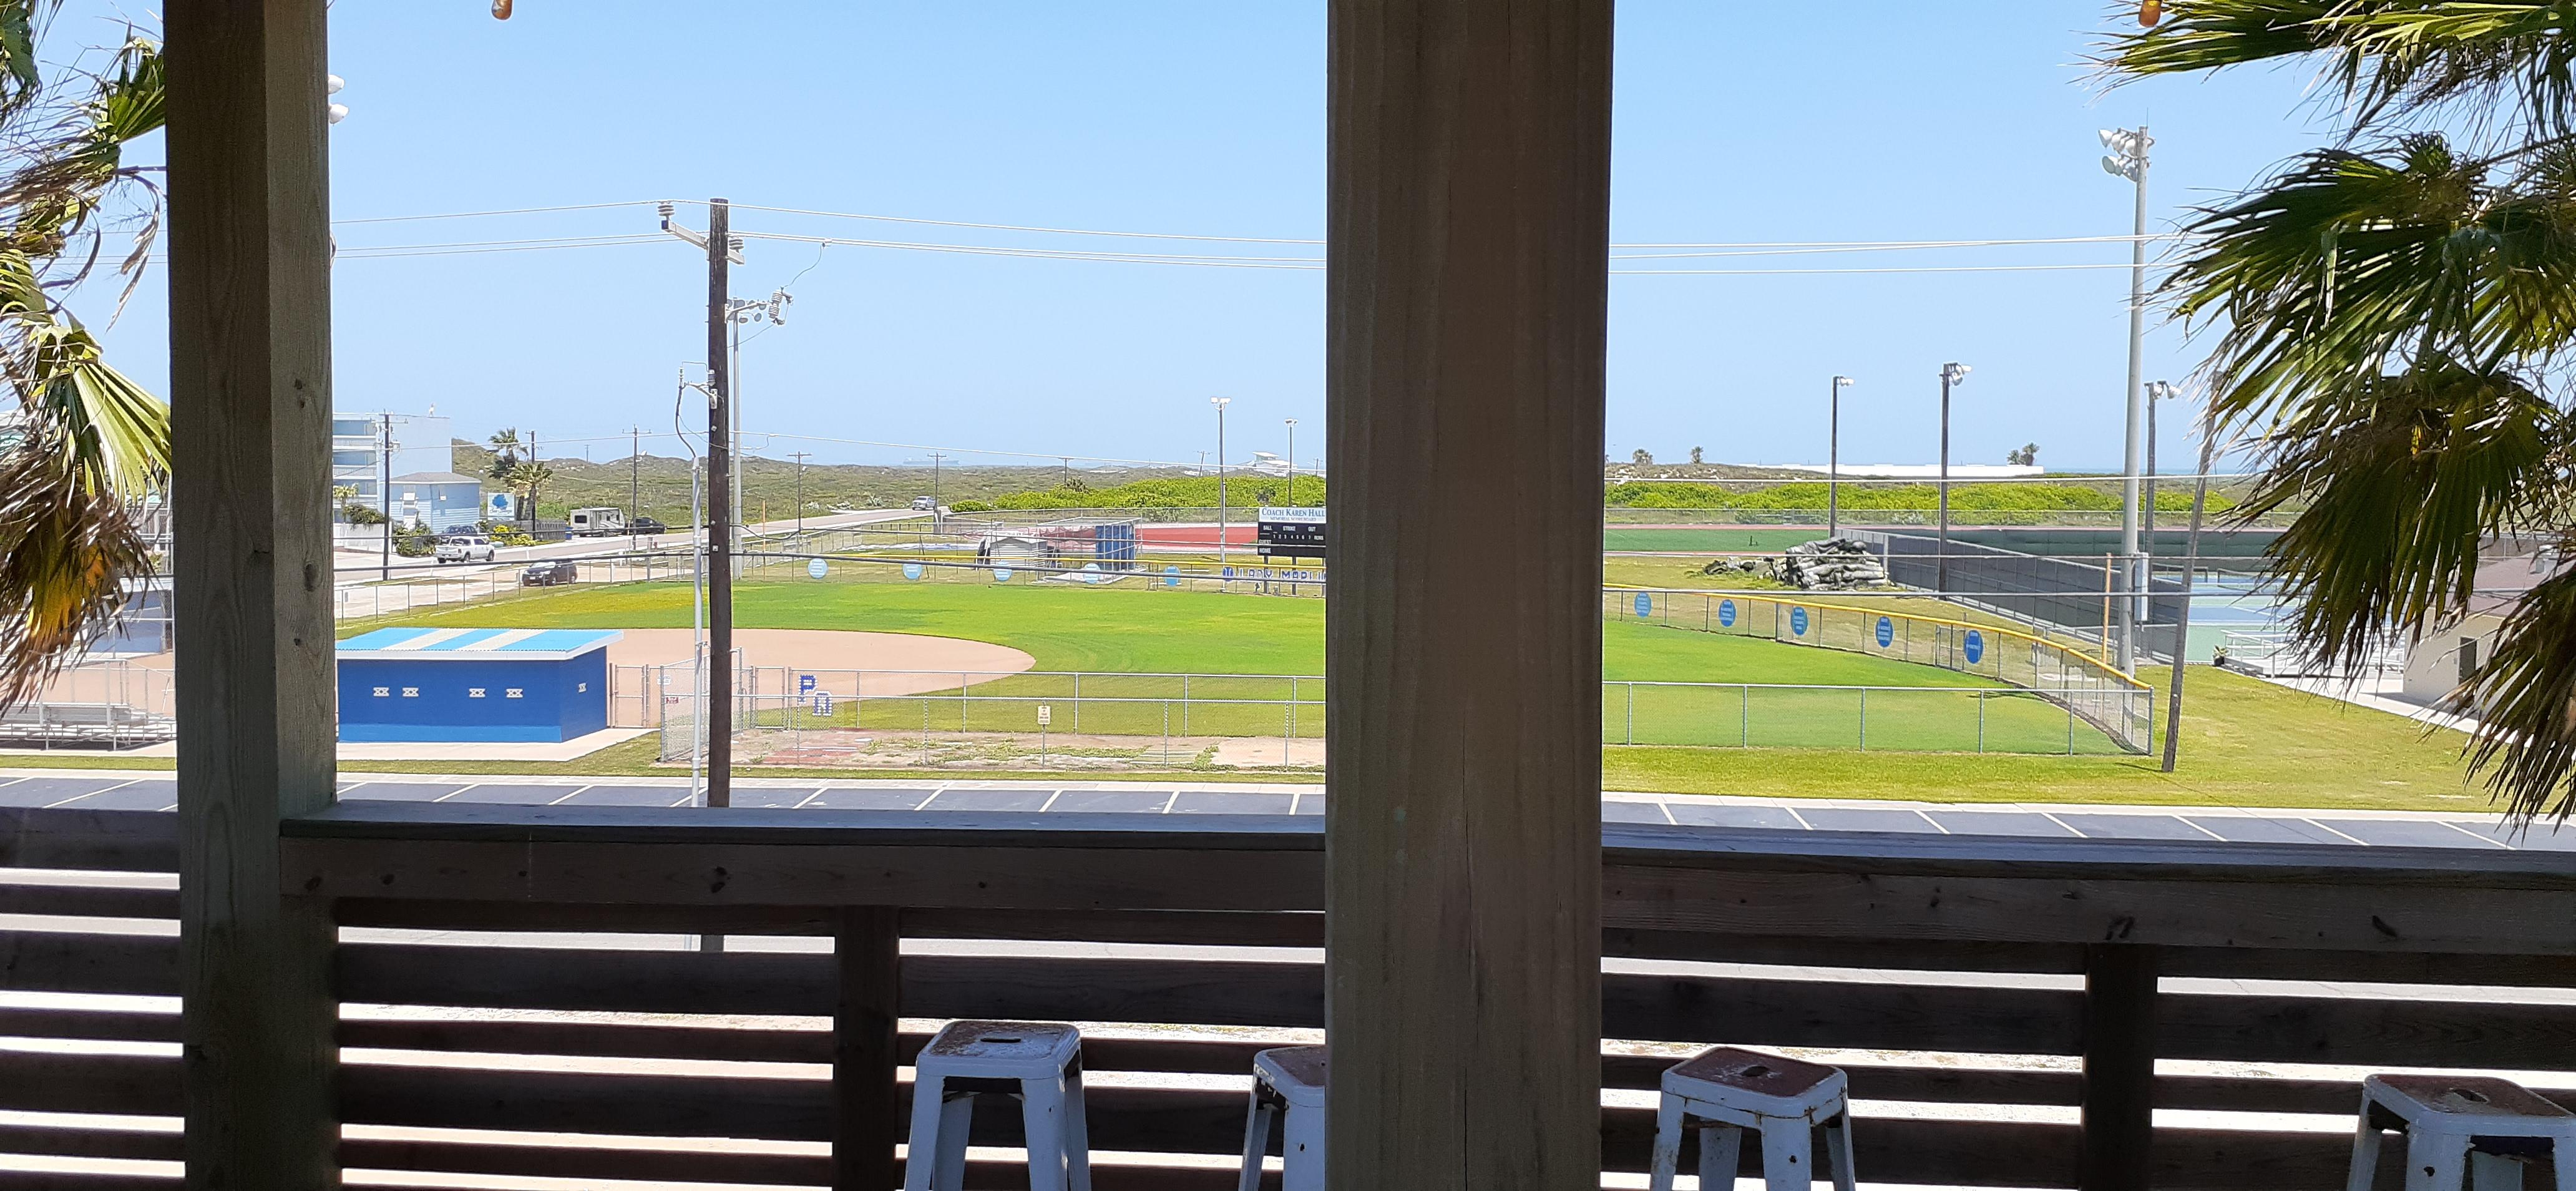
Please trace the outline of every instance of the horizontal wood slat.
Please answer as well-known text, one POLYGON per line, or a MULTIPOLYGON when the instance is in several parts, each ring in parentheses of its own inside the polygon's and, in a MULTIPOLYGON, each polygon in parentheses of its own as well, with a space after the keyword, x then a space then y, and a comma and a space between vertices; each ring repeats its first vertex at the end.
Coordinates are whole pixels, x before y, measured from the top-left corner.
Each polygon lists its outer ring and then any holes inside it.
POLYGON ((146 811, 109 811, 0 807, 0 868, 51 869, 167 873, 179 871, 178 831, 176 815, 146 811))
POLYGON ((174 937, 0 930, 0 988, 23 991, 175 996, 178 990, 178 940, 174 937))
POLYGON ((106 917, 175 920, 178 914, 178 892, 174 889, 163 889, 14 882, 0 882, 0 914, 106 917))

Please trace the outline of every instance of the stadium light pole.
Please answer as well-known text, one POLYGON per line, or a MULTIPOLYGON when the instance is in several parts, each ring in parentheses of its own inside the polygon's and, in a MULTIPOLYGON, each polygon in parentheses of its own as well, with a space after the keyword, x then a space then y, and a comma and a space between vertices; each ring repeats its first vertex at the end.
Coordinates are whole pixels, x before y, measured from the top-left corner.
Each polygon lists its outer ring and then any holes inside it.
POLYGON ((1286 456, 1288 497, 1287 504, 1293 507, 1299 504, 1294 487, 1296 469, 1294 461, 1294 432, 1299 420, 1293 418, 1284 419, 1287 433, 1287 452, 1286 456))
MULTIPOLYGON (((2134 592, 2144 590, 2140 552, 2141 464, 2145 393, 2142 374, 2143 322, 2146 293, 2147 178, 2152 140, 2144 124, 2134 130, 2108 129, 2099 133, 2102 144, 2111 151, 2100 160, 2104 172, 2132 181, 2135 189, 2125 406, 2122 551, 2128 588, 2134 592)), ((2119 647, 2119 667, 2125 673, 2134 666, 2134 602, 2124 601, 2119 647)))
POLYGON ((1953 387, 1963 382, 1971 370, 1969 366, 1955 362, 1944 363, 1940 371, 1941 387, 1941 416, 1939 482, 1938 488, 1939 524, 1936 563, 1936 593, 1946 594, 1948 590, 1947 571, 1949 556, 1949 480, 1951 399, 1953 387))
POLYGON ((1224 433, 1225 411, 1232 398, 1219 396, 1209 398, 1216 411, 1217 443, 1216 456, 1217 460, 1219 529, 1218 542, 1218 560, 1222 568, 1227 558, 1227 534, 1228 522, 1224 433))
POLYGON ((1831 379, 1829 426, 1829 479, 1828 538, 1838 536, 1838 459, 1839 399, 1841 391, 1854 383, 1850 378, 1836 374, 1831 379))

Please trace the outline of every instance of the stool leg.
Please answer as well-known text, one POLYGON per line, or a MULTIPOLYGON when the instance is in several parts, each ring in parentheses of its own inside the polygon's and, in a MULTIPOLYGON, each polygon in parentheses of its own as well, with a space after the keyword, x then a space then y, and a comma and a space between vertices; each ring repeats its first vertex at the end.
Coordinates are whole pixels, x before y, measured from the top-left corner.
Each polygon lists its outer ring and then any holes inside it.
POLYGON ((1268 1148, 1273 1110, 1265 1094, 1266 1089, 1256 1080, 1250 1099, 1243 1148, 1243 1159, 1237 1191, 1260 1191, 1264 1157, 1268 1148))
POLYGON ((1684 1101, 1667 1091, 1660 1097, 1657 1130, 1651 1158, 1649 1191, 1673 1191, 1677 1172, 1684 1117, 1684 1101))
POLYGON ((1856 1191, 1850 1118, 1848 1108, 1830 1119, 1825 1127, 1826 1141, 1833 1184, 1837 1191, 1856 1191))
POLYGON ((1701 1191, 1732 1191, 1740 1168, 1740 1153, 1743 1131, 1739 1127, 1723 1124, 1709 1124, 1697 1129, 1700 1147, 1699 1175, 1701 1191))
POLYGON ((1325 1191, 1326 1150, 1324 1113, 1322 1109, 1288 1105, 1283 1110, 1283 1135, 1284 1191, 1325 1191))
POLYGON ((1052 1079, 1027 1079, 1022 1081, 1025 1142, 1028 1159, 1030 1191, 1067 1191, 1064 1144, 1064 1081, 1060 1076, 1052 1079))
POLYGON ((943 1122, 942 1097, 943 1080, 938 1076, 922 1077, 916 1067, 912 1112, 913 1120, 907 1146, 905 1191, 932 1191, 934 1174, 942 1141, 940 1134, 943 1122))
POLYGON ((2524 1184, 2523 1165, 2514 1159, 2494 1154, 2471 1151, 2469 1165, 2471 1191, 2522 1191, 2524 1184))
POLYGON ((2382 1133, 2372 1117, 2373 1102, 2365 1091, 2360 1111, 2345 1191, 2371 1191, 2376 1175, 2376 1168, 2382 1143, 2382 1133))
POLYGON ((944 1098, 940 1106, 939 1140, 935 1153, 937 1191, 963 1191, 967 1149, 975 1096, 967 1094, 944 1098))
POLYGON ((1812 1148, 1811 1126, 1802 1118, 1797 1120, 1772 1120, 1760 1128, 1764 1157, 1763 1168, 1766 1191, 1812 1191, 1812 1148))
POLYGON ((2469 1142, 2466 1135, 2420 1132, 2410 1128, 2406 1137, 2406 1191, 2463 1191, 2469 1142))
POLYGON ((1062 1118, 1070 1191, 1092 1191, 1091 1170, 1088 1148, 1086 1096, 1082 1069, 1078 1060, 1065 1071, 1064 1082, 1065 1095, 1062 1118))

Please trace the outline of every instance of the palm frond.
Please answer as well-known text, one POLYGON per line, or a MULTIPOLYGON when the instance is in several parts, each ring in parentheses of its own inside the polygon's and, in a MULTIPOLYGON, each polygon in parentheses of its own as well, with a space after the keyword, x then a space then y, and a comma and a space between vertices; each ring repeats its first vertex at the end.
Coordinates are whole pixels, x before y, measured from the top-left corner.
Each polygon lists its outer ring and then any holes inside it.
MULTIPOLYGON (((2576 789, 2569 780, 2576 775, 2576 667, 2567 663, 2576 653, 2576 571, 2564 571, 2539 583, 2516 602, 2498 630, 2491 655, 2452 700, 2461 706, 2477 708, 2482 729, 2470 748, 2472 770, 2486 774, 2489 787, 2505 804, 2509 815, 2522 822, 2546 815, 2564 823, 2576 809, 2576 789)), ((2576 542, 2561 540, 2562 557, 2576 542)))
POLYGON ((2440 360, 2403 375, 2384 377, 2312 401, 2266 441, 2265 474, 2236 516, 2251 519, 2301 501, 2307 507, 2272 545, 2273 574, 2294 610, 2289 624, 2301 646, 2330 667, 2353 667, 2422 626, 2454 619, 2468 606, 2482 542, 2494 534, 2549 524, 2563 514, 2561 480, 2573 430, 2564 414, 2516 374, 2440 360))
POLYGON ((121 498, 96 484, 61 433, 39 423, 23 447, 0 458, 0 707, 14 704, 34 693, 80 652, 121 605, 123 579, 151 573, 151 559, 121 498))
POLYGON ((2321 54, 2352 108, 2355 133, 2451 105, 2506 114, 2523 127, 2548 136, 2576 130, 2576 37, 2561 5, 2538 0, 2170 0, 2160 25, 2114 39, 2097 61, 2114 75, 2139 76, 2195 72, 2321 54))

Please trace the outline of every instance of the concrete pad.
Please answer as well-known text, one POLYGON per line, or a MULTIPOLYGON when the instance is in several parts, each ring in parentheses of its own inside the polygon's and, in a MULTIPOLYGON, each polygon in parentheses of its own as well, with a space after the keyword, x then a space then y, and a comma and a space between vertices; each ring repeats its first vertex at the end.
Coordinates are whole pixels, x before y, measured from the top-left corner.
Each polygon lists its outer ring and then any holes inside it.
POLYGON ((426 760, 557 762, 574 760, 654 731, 649 728, 609 728, 562 742, 341 742, 336 753, 343 761, 403 761, 426 760))

